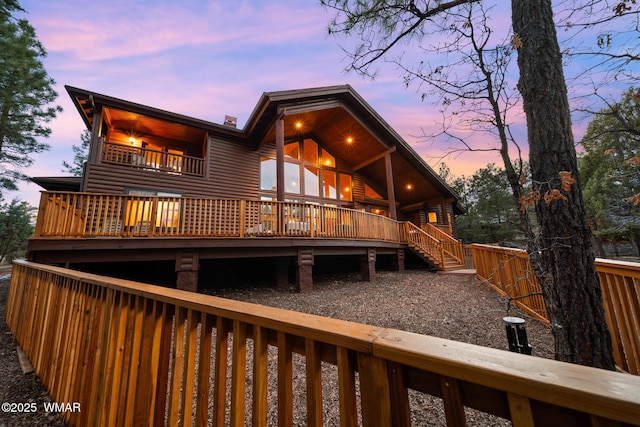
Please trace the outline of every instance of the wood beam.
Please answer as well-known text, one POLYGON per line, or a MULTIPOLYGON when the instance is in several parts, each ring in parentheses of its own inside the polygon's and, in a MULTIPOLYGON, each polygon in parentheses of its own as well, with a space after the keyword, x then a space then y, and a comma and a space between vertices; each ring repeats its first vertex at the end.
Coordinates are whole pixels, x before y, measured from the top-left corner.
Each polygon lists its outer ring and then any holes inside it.
POLYGON ((284 195, 285 185, 284 162, 284 116, 280 116, 276 121, 276 170, 277 186, 276 193, 277 201, 284 201, 285 199, 284 195))
POLYGON ((393 171, 392 166, 391 157, 390 153, 385 153, 384 159, 385 159, 386 180, 387 184, 387 189, 389 205, 389 210, 391 219, 397 220, 397 211, 395 193, 394 186, 393 171))
POLYGON ((353 171, 355 172, 372 163, 383 158, 387 155, 392 153, 396 151, 396 147, 394 146, 384 152, 367 160, 363 161, 365 162, 360 163, 353 167, 353 171))
POLYGON ((286 116, 290 115, 306 113, 323 110, 340 107, 342 107, 342 103, 337 100, 325 100, 327 101, 322 101, 311 103, 296 105, 286 105, 278 107, 278 113, 286 116))

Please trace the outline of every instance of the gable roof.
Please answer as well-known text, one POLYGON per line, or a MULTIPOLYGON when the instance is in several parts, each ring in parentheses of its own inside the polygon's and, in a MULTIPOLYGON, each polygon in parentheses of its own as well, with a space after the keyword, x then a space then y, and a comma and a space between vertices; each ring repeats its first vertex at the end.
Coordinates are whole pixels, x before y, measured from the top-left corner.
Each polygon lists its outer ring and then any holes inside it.
POLYGON ((196 128, 229 140, 252 145, 256 148, 275 139, 275 122, 280 118, 285 118, 285 139, 299 138, 301 132, 320 141, 335 155, 350 164, 354 169, 381 183, 386 183, 384 154, 391 153, 395 190, 398 199, 406 206, 437 198, 453 202, 457 213, 465 212, 456 204, 460 197, 363 98, 349 85, 334 86, 267 92, 262 94, 243 129, 236 128, 199 119, 73 87, 65 86, 88 129, 92 128, 94 115, 98 105, 106 106, 123 111, 143 115, 150 118, 196 128), (345 136, 351 136, 358 148, 345 144, 345 136), (298 121, 302 122, 303 130, 297 129, 292 124, 298 121), (414 187, 411 192, 405 190, 410 183, 414 187))

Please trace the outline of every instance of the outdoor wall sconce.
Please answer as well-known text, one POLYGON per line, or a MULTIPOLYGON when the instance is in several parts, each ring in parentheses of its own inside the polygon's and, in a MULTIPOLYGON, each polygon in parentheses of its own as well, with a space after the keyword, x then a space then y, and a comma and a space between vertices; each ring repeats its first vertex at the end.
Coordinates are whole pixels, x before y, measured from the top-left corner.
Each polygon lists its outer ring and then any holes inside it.
POLYGON ((524 354, 531 355, 532 351, 532 347, 528 342, 525 324, 525 320, 521 318, 508 316, 503 318, 505 324, 507 337, 508 341, 509 351, 524 354))

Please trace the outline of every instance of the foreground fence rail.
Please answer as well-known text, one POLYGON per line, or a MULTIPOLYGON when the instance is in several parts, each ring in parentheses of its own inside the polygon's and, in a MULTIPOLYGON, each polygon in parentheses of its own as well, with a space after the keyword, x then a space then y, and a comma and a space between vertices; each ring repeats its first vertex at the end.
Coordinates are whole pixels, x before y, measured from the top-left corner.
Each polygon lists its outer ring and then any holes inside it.
POLYGON ((444 413, 449 426, 463 426, 470 408, 510 420, 514 426, 640 425, 640 377, 595 369, 389 329, 380 328, 105 277, 26 262, 14 263, 5 319, 55 402, 80 402, 82 411, 64 414, 69 425, 222 425, 287 426, 302 422, 312 426, 330 425, 353 426, 411 426, 414 392, 444 413), (326 420, 323 414, 323 405, 339 406, 339 420, 326 420), (323 392, 326 386, 338 390, 336 401, 327 402, 323 392), (301 393, 306 404, 301 415, 293 401, 301 393), (302 391, 293 385, 300 375, 297 369, 304 370, 302 391), (277 385, 271 387, 270 376, 277 378, 277 385))
MULTIPOLYGON (((640 264, 634 263, 601 259, 596 259, 596 266, 603 295, 605 314, 612 339, 616 364, 625 371, 640 376, 640 264)), ((540 285, 535 277, 526 251, 516 249, 485 245, 473 244, 472 249, 477 275, 499 292, 509 298, 515 298, 514 303, 544 322, 550 323, 542 298, 540 285)))

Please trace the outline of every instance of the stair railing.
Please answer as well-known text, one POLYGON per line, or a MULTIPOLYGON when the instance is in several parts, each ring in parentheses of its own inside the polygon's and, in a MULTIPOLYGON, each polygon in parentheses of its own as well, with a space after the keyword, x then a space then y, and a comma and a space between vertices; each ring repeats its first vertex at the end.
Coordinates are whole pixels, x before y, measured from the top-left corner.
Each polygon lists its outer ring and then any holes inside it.
POLYGON ((457 240, 450 235, 444 232, 437 227, 428 223, 424 223, 421 228, 423 231, 441 242, 447 254, 453 258, 460 264, 465 265, 464 254, 462 243, 457 240))
POLYGON ((405 229, 407 241, 410 245, 412 244, 416 246, 440 263, 441 267, 444 268, 445 264, 445 250, 440 240, 428 234, 414 224, 407 221, 405 224, 405 229))

